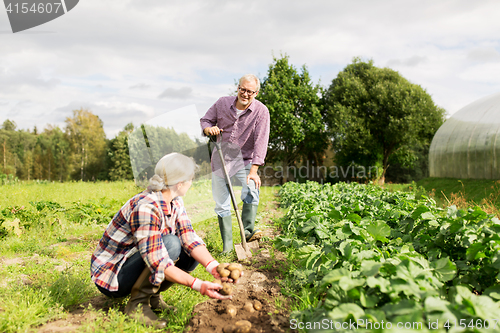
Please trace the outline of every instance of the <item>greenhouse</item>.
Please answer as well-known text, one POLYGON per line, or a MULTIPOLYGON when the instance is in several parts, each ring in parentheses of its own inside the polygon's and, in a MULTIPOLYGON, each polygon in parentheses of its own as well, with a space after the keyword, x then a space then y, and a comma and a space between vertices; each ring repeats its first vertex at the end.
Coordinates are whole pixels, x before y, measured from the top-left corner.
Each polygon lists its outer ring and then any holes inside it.
POLYGON ((431 177, 488 179, 500 179, 500 92, 478 100, 464 107, 457 112, 442 125, 436 133, 431 144, 429 155, 429 171, 431 177))

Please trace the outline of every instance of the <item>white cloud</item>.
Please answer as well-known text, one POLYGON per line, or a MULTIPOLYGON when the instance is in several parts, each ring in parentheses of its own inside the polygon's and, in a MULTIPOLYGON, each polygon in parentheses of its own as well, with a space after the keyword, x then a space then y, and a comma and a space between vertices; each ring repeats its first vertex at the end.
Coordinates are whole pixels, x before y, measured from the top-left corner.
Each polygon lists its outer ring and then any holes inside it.
POLYGON ((192 90, 192 88, 188 87, 182 87, 177 89, 173 88, 167 88, 157 97, 161 99, 164 98, 182 99, 185 99, 193 97, 192 90))
POLYGON ((488 62, 500 62, 500 52, 498 52, 495 48, 491 47, 481 47, 483 48, 478 48, 470 50, 467 54, 467 60, 469 60, 473 62, 487 63, 488 62))
POLYGON ((452 113, 474 100, 500 90, 500 84, 495 76, 500 62, 499 21, 500 2, 459 0, 451 2, 423 0, 419 1, 369 0, 346 1, 314 0, 301 2, 256 0, 249 3, 217 0, 169 1, 110 0, 106 1, 86 0, 62 17, 23 33, 9 34, 6 14, 0 10, 0 123, 7 118, 14 120, 22 128, 42 127, 48 124, 64 125, 64 121, 76 108, 87 107, 103 120, 109 138, 130 122, 136 124, 171 110, 195 104, 200 115, 219 97, 234 91, 234 80, 246 73, 254 73, 264 78, 273 55, 287 52, 296 68, 306 64, 314 81, 326 85, 356 56, 373 60, 376 66, 393 68, 412 82, 419 84, 432 95, 436 103, 452 113))
POLYGON ((151 86, 147 84, 142 83, 138 83, 138 84, 131 86, 130 89, 149 89, 151 86))

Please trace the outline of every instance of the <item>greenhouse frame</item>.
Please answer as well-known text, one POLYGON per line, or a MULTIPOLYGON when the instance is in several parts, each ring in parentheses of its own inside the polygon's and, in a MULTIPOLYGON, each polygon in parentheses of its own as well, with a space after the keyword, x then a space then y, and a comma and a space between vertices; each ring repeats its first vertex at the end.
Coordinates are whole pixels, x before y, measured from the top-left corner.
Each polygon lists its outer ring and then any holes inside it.
POLYGON ((451 117, 438 129, 431 143, 429 154, 429 172, 432 177, 487 179, 500 179, 500 92, 478 100, 462 108, 451 117))

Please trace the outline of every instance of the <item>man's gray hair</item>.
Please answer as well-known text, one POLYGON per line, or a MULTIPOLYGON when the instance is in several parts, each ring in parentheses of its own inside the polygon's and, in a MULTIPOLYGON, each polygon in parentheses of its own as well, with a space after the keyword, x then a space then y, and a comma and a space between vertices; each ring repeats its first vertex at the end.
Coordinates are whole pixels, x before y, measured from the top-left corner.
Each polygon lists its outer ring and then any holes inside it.
POLYGON ((255 75, 251 74, 246 74, 240 78, 239 83, 241 86, 241 82, 244 81, 253 81, 255 82, 257 87, 257 91, 260 91, 260 80, 255 75))

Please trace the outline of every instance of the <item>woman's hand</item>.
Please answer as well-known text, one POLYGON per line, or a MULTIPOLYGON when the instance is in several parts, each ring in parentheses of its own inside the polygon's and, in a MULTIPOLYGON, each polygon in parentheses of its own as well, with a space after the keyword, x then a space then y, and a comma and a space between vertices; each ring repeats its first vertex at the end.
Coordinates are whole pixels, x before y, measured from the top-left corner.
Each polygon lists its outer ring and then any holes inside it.
POLYGON ((212 260, 205 267, 207 272, 211 274, 214 278, 222 281, 222 280, 218 272, 217 273, 217 268, 219 264, 216 260, 212 260))
MULTIPOLYGON (((227 277, 221 277, 217 270, 217 268, 219 265, 219 263, 215 260, 211 260, 206 267, 206 271, 212 275, 216 280, 220 280, 222 282, 227 282, 232 283, 235 281, 231 278, 227 277)), ((241 276, 243 276, 243 270, 241 273, 241 276)))
POLYGON ((207 281, 203 281, 199 279, 195 278, 192 285, 191 284, 191 288, 199 292, 203 295, 209 296, 210 298, 223 300, 225 299, 229 299, 233 298, 229 295, 230 296, 227 296, 222 295, 217 291, 223 288, 220 284, 212 283, 207 281))

